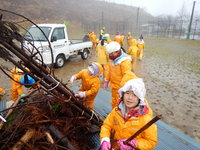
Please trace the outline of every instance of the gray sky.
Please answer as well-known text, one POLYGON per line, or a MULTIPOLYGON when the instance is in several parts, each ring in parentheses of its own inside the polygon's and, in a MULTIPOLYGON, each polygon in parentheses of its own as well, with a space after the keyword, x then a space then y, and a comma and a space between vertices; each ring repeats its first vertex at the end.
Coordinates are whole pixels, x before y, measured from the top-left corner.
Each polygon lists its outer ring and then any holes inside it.
MULTIPOLYGON (((192 10, 193 2, 195 0, 107 0, 105 1, 113 2, 130 5, 140 7, 145 9, 146 11, 155 16, 162 15, 171 15, 176 16, 178 11, 183 7, 184 4, 185 12, 186 12, 190 15, 192 10)), ((195 16, 200 16, 200 0, 196 0, 195 11, 195 16)))

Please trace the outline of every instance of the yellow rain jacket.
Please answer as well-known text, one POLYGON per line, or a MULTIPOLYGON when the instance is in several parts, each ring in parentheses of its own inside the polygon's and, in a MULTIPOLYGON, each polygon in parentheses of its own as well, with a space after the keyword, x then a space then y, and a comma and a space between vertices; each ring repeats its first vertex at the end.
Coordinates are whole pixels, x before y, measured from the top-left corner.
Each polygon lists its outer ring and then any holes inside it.
POLYGON ((123 84, 127 81, 126 76, 125 77, 126 72, 132 71, 131 70, 131 58, 130 58, 127 56, 125 57, 118 61, 119 62, 115 65, 111 62, 109 62, 106 68, 105 72, 105 76, 106 80, 110 81, 110 85, 112 88, 112 101, 111 99, 112 108, 116 107, 119 99, 119 96, 118 91, 122 85, 123 84))
POLYGON ((106 50, 106 46, 104 43, 105 46, 103 46, 102 47, 101 42, 97 45, 96 49, 97 55, 97 62, 100 64, 104 65, 108 63, 109 61, 109 56, 106 50))
POLYGON ((120 35, 116 35, 114 38, 114 41, 119 43, 122 48, 123 45, 123 40, 121 36, 120 35))
POLYGON ((15 80, 14 82, 13 80, 12 81, 12 85, 11 90, 12 100, 15 101, 17 100, 18 96, 19 96, 24 93, 23 89, 22 88, 22 84, 18 83, 19 82, 20 82, 20 80, 23 75, 22 73, 24 72, 22 70, 18 68, 15 68, 11 70, 11 77, 15 80), (19 81, 17 82, 15 82, 15 81, 19 81))
POLYGON ((130 35, 129 35, 126 37, 127 43, 128 48, 130 45, 131 47, 131 42, 130 42, 133 37, 130 35))
POLYGON ((137 45, 139 49, 144 49, 145 45, 144 43, 139 43, 139 41, 137 45))
POLYGON ((82 79, 82 86, 78 91, 86 92, 85 105, 91 109, 94 110, 94 100, 97 94, 100 87, 100 81, 98 77, 97 76, 102 72, 102 67, 99 67, 100 70, 101 68, 101 71, 95 76, 90 76, 87 69, 85 69, 81 70, 78 74, 75 74, 76 79, 82 79))
MULTIPOLYGON (((120 149, 119 148, 116 140, 125 139, 127 139, 135 133, 148 122, 152 119, 152 114, 150 114, 152 110, 148 113, 144 115, 137 117, 133 117, 131 118, 127 121, 124 120, 122 113, 118 108, 116 108, 112 110, 112 111, 107 117, 101 127, 100 138, 101 141, 102 139, 102 138, 106 137, 110 138, 112 132, 113 135, 114 133, 114 138, 113 138, 115 142, 114 141, 113 148, 116 150, 120 149)), ((157 126, 154 124, 141 133, 135 138, 137 143, 136 147, 140 149, 141 150, 147 150, 152 149, 156 146, 157 142, 157 126)))
POLYGON ((132 60, 132 67, 133 71, 135 71, 135 67, 138 53, 139 50, 137 46, 137 41, 135 39, 131 39, 130 42, 131 45, 130 46, 127 52, 127 54, 129 54, 131 56, 132 60))
POLYGON ((137 47, 139 48, 137 56, 139 60, 140 59, 141 60, 143 56, 143 52, 145 45, 143 40, 142 42, 138 42, 137 47))
POLYGON ((125 79, 124 78, 124 74, 125 75, 127 71, 131 71, 131 63, 130 59, 127 59, 123 61, 119 64, 115 65, 112 64, 112 62, 109 62, 108 65, 108 69, 107 69, 105 74, 106 80, 110 81, 112 83, 110 83, 112 88, 119 89, 121 87, 121 83, 124 83, 124 80, 127 80, 125 79))
MULTIPOLYGON (((124 35, 121 35, 121 40, 122 40, 122 42, 124 41, 124 35)), ((123 43, 122 44, 123 44, 123 43)))
POLYGON ((94 32, 90 32, 92 33, 88 33, 88 36, 91 41, 93 39, 91 37, 94 32))
POLYGON ((93 31, 91 37, 92 44, 92 48, 95 48, 96 46, 96 39, 97 39, 95 34, 94 33, 93 31))

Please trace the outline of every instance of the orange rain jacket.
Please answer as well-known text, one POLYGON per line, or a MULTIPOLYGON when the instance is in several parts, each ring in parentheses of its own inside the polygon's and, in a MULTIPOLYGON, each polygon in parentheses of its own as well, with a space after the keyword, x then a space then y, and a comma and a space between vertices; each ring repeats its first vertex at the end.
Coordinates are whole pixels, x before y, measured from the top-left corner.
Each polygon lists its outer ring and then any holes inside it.
MULTIPOLYGON (((106 137, 110 138, 111 134, 113 135, 114 133, 114 138, 110 140, 114 140, 113 148, 116 150, 120 149, 119 148, 116 140, 124 139, 128 139, 131 136, 136 132, 148 122, 152 119, 152 111, 148 104, 147 105, 149 108, 149 113, 146 114, 138 117, 133 117, 131 118, 127 121, 124 120, 122 113, 118 108, 114 108, 110 114, 108 115, 103 124, 101 128, 100 137, 101 141, 102 139, 102 138, 106 137)), ((154 124, 141 133, 135 138, 136 140, 136 147, 142 150, 146 150, 153 149, 156 145, 158 140, 157 139, 157 126, 154 124)), ((145 102, 147 102, 146 99, 145 102)))
POLYGON ((135 73, 135 68, 138 52, 139 50, 137 46, 137 41, 135 39, 131 39, 130 42, 130 46, 127 52, 127 54, 129 54, 131 56, 132 60, 132 69, 135 73))
POLYGON ((145 45, 143 41, 141 42, 142 43, 138 42, 137 46, 139 49, 137 55, 137 57, 141 60, 143 56, 143 52, 145 45))
POLYGON ((20 82, 20 80, 23 75, 22 73, 24 72, 22 70, 18 68, 15 68, 11 70, 11 77, 15 80, 14 82, 13 80, 12 81, 12 85, 11 90, 12 100, 15 101, 17 100, 18 96, 19 96, 24 93, 23 89, 22 88, 22 84, 18 83, 19 82, 20 82), (19 81, 17 82, 15 82, 15 81, 19 81))
POLYGON ((128 48, 130 46, 131 46, 130 42, 133 37, 130 35, 129 35, 126 37, 127 43, 128 48))
POLYGON ((96 46, 96 41, 97 39, 95 33, 94 35, 94 31, 92 35, 91 34, 92 47, 93 48, 97 47, 96 46))
POLYGON ((114 64, 111 62, 108 63, 108 66, 105 72, 105 74, 106 80, 110 81, 111 87, 115 89, 119 89, 122 85, 122 83, 126 83, 123 81, 126 80, 124 77, 126 73, 126 72, 131 71, 131 59, 126 59, 120 63, 116 65, 112 65, 114 64))
POLYGON ((91 109, 94 109, 94 100, 96 96, 98 93, 98 91, 100 87, 100 81, 98 77, 97 76, 101 74, 102 70, 103 70, 102 67, 99 67, 100 71, 98 72, 100 73, 95 76, 90 76, 87 69, 85 69, 81 70, 78 74, 75 74, 76 79, 82 79, 82 86, 78 91, 86 92, 85 105, 91 109))
POLYGON ((105 73, 104 73, 106 80, 110 81, 110 85, 112 88, 112 101, 111 99, 112 108, 116 107, 118 102, 119 96, 118 91, 123 84, 127 81, 126 77, 126 72, 130 72, 131 70, 131 60, 130 56, 129 56, 125 54, 127 56, 123 57, 122 58, 122 59, 118 61, 118 63, 114 65, 113 62, 109 62, 105 70, 105 73))
POLYGON ((139 43, 138 41, 137 47, 140 49, 144 49, 145 45, 144 43, 139 43))
POLYGON ((90 32, 89 34, 88 32, 88 36, 91 41, 91 37, 94 32, 90 32))
POLYGON ((114 38, 114 41, 119 43, 122 48, 123 45, 123 40, 122 36, 118 35, 117 34, 114 38))
POLYGON ((137 57, 138 50, 139 50, 137 46, 137 41, 135 39, 131 39, 130 42, 130 46, 127 52, 128 55, 129 53, 130 57, 131 55, 132 61, 136 61, 137 57))
POLYGON ((90 32, 92 33, 88 33, 89 38, 92 42, 92 48, 95 48, 97 40, 96 36, 94 32, 90 32))

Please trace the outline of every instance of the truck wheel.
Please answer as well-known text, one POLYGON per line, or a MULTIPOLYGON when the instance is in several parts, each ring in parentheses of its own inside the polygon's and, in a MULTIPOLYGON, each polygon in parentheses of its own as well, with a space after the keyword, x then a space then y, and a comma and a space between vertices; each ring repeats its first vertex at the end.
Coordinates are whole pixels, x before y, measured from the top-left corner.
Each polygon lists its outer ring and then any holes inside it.
POLYGON ((88 50, 86 49, 85 48, 81 54, 82 59, 84 60, 88 58, 88 50))
POLYGON ((56 64, 55 64, 57 68, 60 68, 64 66, 65 62, 65 57, 62 55, 58 55, 60 56, 57 56, 56 60, 56 64))

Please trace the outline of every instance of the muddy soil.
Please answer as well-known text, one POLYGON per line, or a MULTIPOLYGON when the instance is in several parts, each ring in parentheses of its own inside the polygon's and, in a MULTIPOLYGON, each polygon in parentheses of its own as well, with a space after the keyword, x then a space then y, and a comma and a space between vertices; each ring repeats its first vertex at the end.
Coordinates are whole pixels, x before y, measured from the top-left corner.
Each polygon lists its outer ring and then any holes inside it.
POLYGON ((147 98, 150 102, 154 112, 154 114, 163 114, 163 120, 172 126, 177 128, 181 131, 195 139, 195 140, 200 141, 200 113, 199 115, 200 102, 200 41, 189 40, 163 39, 146 39, 146 46, 143 59, 141 62, 137 62, 137 69, 136 74, 144 79, 146 84, 147 94, 147 98))
MULTIPOLYGON (((145 39, 146 47, 144 53, 144 57, 142 61, 137 61, 136 75, 143 78, 145 82, 147 91, 147 98, 154 112, 154 115, 161 114, 163 115, 163 121, 174 127, 195 139, 195 140, 200 141, 200 131, 199 127, 200 123, 200 116, 199 112, 200 104, 200 48, 200 41, 185 40, 155 39, 145 39)), ((72 75, 78 72, 82 69, 87 67, 90 63, 95 61, 96 59, 95 51, 93 50, 88 60, 82 60, 80 56, 71 58, 68 60, 63 68, 55 69, 55 75, 61 80, 66 84, 72 75)), ((6 89, 7 95, 8 100, 10 96, 10 88, 11 84, 10 80, 1 73, 0 78, 1 87, 6 89)), ((75 81, 74 85, 80 85, 81 81, 75 81)), ((5 65, 10 65, 6 61, 5 65)), ((68 84, 69 87, 73 85, 68 84)))

